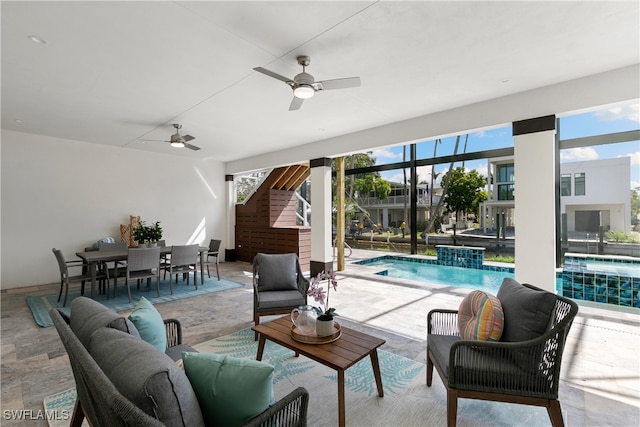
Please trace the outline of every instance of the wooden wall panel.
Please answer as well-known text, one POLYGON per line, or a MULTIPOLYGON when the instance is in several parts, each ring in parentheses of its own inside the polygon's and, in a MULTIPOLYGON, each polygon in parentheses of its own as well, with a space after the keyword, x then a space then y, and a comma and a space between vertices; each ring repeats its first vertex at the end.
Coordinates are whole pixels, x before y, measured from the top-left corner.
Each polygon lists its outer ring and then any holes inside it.
POLYGON ((308 166, 297 165, 293 167, 275 169, 264 181, 260 187, 245 204, 236 206, 236 259, 240 261, 252 262, 257 253, 295 253, 299 256, 303 271, 309 271, 311 254, 310 228, 297 226, 295 188, 291 190, 285 189, 293 186, 292 182, 296 181, 309 172, 308 166))

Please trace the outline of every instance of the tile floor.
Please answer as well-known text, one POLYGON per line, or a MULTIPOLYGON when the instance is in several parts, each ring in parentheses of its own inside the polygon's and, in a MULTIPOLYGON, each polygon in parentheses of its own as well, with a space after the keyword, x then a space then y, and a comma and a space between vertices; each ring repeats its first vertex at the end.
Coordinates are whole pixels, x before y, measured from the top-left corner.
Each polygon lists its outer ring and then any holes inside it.
MULTIPOLYGON (((569 426, 640 426, 640 309, 615 310, 598 305, 581 303, 579 313, 572 327, 564 355, 560 394, 565 423, 569 426)), ((338 291, 330 293, 330 305, 337 308, 343 324, 387 339, 384 349, 424 363, 426 355, 426 314, 432 308, 456 308, 467 291, 450 287, 436 287, 421 283, 395 279, 374 275, 375 267, 352 265, 352 261, 378 256, 380 252, 354 250, 353 255, 347 259, 345 271, 339 273, 338 291)), ((0 295, 1 303, 1 426, 46 426, 45 420, 13 421, 7 411, 26 410, 35 415, 41 410, 44 397, 75 386, 66 354, 54 328, 40 328, 34 323, 24 297, 37 292, 47 293, 57 289, 55 284, 3 291, 0 295)), ((163 317, 174 317, 181 320, 184 330, 184 341, 192 345, 248 327, 252 325, 252 271, 249 263, 221 263, 221 276, 245 285, 244 287, 196 298, 162 304, 157 306, 163 317)))

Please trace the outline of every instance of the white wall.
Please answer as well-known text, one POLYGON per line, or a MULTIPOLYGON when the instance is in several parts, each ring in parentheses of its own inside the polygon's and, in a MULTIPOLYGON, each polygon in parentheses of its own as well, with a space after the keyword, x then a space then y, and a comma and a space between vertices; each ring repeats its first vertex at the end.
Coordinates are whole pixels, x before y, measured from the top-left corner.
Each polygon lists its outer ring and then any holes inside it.
POLYGON ((561 211, 568 213, 568 229, 571 231, 575 230, 575 210, 597 210, 610 211, 610 222, 611 230, 630 232, 631 212, 629 183, 630 179, 630 158, 625 156, 620 158, 603 159, 575 162, 561 163, 561 174, 571 174, 571 196, 561 196, 561 211), (574 173, 585 173, 585 196, 575 196, 574 173))
POLYGON ((185 159, 186 158, 2 130, 1 139, 1 259, 0 288, 4 289, 57 282, 59 278, 59 271, 51 248, 59 248, 68 259, 75 258, 75 253, 103 237, 112 236, 120 239, 119 225, 129 223, 129 215, 138 215, 147 222, 160 221, 167 244, 183 244, 190 242, 208 243, 210 238, 223 238, 226 218, 224 168, 221 162, 185 159))

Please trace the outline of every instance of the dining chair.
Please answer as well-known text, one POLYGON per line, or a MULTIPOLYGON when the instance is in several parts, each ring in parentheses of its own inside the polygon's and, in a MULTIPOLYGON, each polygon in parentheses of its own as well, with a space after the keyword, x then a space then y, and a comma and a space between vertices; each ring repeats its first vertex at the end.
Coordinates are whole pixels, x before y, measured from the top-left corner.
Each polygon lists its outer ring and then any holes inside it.
MULTIPOLYGON (((89 272, 89 266, 81 260, 66 261, 63 254, 59 249, 53 248, 52 250, 57 260, 60 272, 60 287, 58 301, 59 302, 61 298, 63 289, 65 290, 65 294, 63 303, 63 307, 66 305, 70 283, 75 282, 81 282, 81 295, 84 295, 85 282, 91 282, 92 278, 89 272), (81 268, 81 273, 73 276, 69 273, 70 268, 81 268)), ((100 280, 104 280, 109 281, 108 271, 101 271, 96 278, 100 280)))
POLYGON ((216 268, 216 272, 218 280, 220 280, 219 269, 219 251, 221 243, 221 240, 210 239, 209 248, 206 253, 202 253, 201 255, 206 257, 202 265, 206 265, 208 278, 210 278, 210 274, 209 267, 211 264, 215 264, 216 268))
MULTIPOLYGON (((114 297, 117 296, 117 281, 118 277, 126 277, 126 261, 114 261, 112 262, 106 262, 102 263, 101 268, 107 270, 110 277, 113 277, 114 282, 114 297)), ((98 242, 98 251, 114 251, 127 250, 128 244, 124 242, 116 242, 112 243, 102 242, 98 242)), ((106 289, 107 299, 109 299, 109 286, 107 281, 106 289)))
POLYGON ((170 277, 169 281, 171 294, 173 293, 173 278, 174 274, 177 282, 178 274, 183 274, 183 277, 186 276, 187 284, 189 283, 189 273, 193 272, 194 276, 194 284, 197 291, 197 268, 199 249, 198 243, 193 245, 173 245, 171 249, 170 257, 167 264, 164 265, 165 277, 168 271, 170 277))
POLYGON ((147 289, 150 290, 151 284, 151 279, 155 277, 157 285, 157 295, 160 296, 160 250, 159 246, 154 248, 129 248, 128 253, 126 269, 126 284, 130 303, 132 301, 129 281, 136 280, 147 279, 147 289))

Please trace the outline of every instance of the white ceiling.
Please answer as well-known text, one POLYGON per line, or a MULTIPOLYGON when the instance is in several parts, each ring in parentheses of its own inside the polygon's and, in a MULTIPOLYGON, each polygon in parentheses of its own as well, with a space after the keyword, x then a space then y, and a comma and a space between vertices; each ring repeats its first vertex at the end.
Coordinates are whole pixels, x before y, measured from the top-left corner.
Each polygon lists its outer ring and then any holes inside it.
POLYGON ((495 2, 391 1, 369 2, 219 2, 215 1, 73 2, 2 2, 2 128, 87 142, 228 162, 557 83, 639 63, 640 2, 495 2), (295 60, 301 54, 312 56, 308 72, 320 80, 361 76, 362 87, 320 92, 297 111, 287 111, 293 94, 286 84, 251 70, 259 65, 291 78, 301 71, 295 60), (140 139, 167 139, 174 132, 171 123, 182 123, 182 133, 197 137, 191 142, 202 150, 175 149, 162 142, 144 142, 140 139), (27 36, 38 35, 48 42, 36 45, 27 36))

